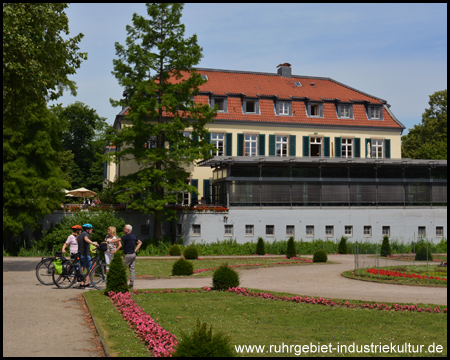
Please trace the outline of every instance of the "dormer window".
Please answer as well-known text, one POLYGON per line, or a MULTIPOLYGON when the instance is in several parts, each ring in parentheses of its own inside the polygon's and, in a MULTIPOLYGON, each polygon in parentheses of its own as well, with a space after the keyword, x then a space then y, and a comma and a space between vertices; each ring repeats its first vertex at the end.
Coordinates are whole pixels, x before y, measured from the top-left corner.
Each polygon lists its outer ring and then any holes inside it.
POLYGON ((352 104, 339 104, 338 106, 338 110, 339 118, 353 118, 352 104))
POLYGON ((308 103, 308 116, 311 117, 323 117, 323 104, 321 103, 308 103))
POLYGON ((259 101, 256 99, 243 99, 243 113, 248 114, 259 114, 259 101))
POLYGON ((281 115, 286 116, 292 115, 292 103, 289 101, 277 101, 276 104, 276 111, 277 115, 281 115))
POLYGON ((201 75, 203 80, 208 80, 208 76, 206 75, 201 75))
POLYGON ((382 107, 378 105, 369 105, 368 108, 368 116, 370 120, 382 120, 382 107))
POLYGON ((211 107, 214 108, 214 106, 217 106, 219 114, 221 112, 227 112, 227 98, 225 97, 212 97, 211 100, 211 107))

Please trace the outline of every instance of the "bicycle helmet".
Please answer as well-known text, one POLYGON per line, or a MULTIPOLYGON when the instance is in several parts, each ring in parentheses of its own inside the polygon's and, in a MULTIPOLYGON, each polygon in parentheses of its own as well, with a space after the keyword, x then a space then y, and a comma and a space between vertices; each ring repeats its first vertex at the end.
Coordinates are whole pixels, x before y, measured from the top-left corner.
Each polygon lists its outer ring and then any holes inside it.
POLYGON ((82 227, 84 229, 93 229, 93 226, 91 224, 87 223, 88 224, 83 224, 82 227))
POLYGON ((73 228, 71 229, 76 230, 80 230, 83 228, 79 225, 75 225, 71 227, 73 228))

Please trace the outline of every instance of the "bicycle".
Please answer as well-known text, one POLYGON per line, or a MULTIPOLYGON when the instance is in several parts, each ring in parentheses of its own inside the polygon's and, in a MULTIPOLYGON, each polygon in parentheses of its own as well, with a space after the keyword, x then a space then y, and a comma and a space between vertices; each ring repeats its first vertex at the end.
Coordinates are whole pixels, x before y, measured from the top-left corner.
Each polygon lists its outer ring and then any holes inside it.
POLYGON ((74 285, 76 281, 83 282, 89 276, 90 285, 99 290, 104 290, 106 287, 106 263, 104 263, 100 260, 98 252, 100 247, 96 245, 96 254, 90 261, 91 267, 91 271, 87 270, 86 274, 83 274, 80 259, 80 253, 72 254, 70 261, 62 256, 58 257, 62 259, 62 271, 60 275, 53 272, 52 276, 54 284, 59 288, 67 289, 74 285))
POLYGON ((42 257, 41 261, 36 265, 36 276, 39 282, 45 285, 50 285, 54 284, 52 275, 54 271, 54 266, 53 261, 54 261, 58 258, 56 257, 42 257))

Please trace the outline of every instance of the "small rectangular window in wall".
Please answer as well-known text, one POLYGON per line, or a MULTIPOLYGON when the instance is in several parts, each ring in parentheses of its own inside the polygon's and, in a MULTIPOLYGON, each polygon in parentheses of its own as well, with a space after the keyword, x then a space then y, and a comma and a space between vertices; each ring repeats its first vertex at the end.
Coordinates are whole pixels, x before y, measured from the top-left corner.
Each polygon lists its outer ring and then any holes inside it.
POLYGON ((233 236, 233 232, 234 226, 232 225, 227 224, 225 225, 224 226, 224 235, 227 236, 233 236))
POLYGON ((200 236, 201 234, 201 225, 199 224, 193 224, 192 227, 192 235, 195 236, 200 236))
POLYGON ((344 230, 345 236, 349 237, 353 237, 353 227, 354 226, 346 225, 344 230))
POLYGON ((437 226, 436 229, 436 237, 443 237, 443 232, 444 234, 443 227, 444 226, 437 226))
POLYGON ((274 225, 266 225, 266 236, 274 236, 274 225))
POLYGON ((384 236, 388 236, 389 238, 390 234, 390 226, 383 226, 382 229, 382 235, 384 236))
POLYGON ((314 237, 314 226, 309 225, 309 227, 307 224, 306 229, 306 237, 314 237))
POLYGON ((325 230, 326 236, 327 237, 334 237, 334 226, 326 226, 325 230))
POLYGON ((295 226, 293 225, 287 225, 286 228, 286 236, 288 237, 292 237, 290 236, 294 237, 295 235, 295 226))
POLYGON ((372 226, 364 226, 364 237, 372 237, 372 226))
POLYGON ((254 234, 254 225, 245 225, 245 236, 253 236, 254 234))
POLYGON ((418 229, 418 236, 421 237, 426 237, 426 227, 424 226, 419 226, 418 229))

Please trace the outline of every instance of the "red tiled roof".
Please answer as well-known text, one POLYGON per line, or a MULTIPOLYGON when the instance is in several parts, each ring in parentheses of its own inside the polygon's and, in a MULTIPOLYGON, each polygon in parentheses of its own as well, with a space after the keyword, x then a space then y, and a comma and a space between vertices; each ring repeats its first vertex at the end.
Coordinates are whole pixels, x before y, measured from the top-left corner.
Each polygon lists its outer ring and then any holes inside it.
POLYGON ((364 102, 375 104, 386 104, 386 101, 357 90, 329 78, 310 77, 293 75, 289 78, 274 74, 236 71, 207 69, 196 69, 198 73, 207 76, 208 81, 199 87, 201 94, 195 97, 196 103, 209 104, 209 95, 205 94, 228 96, 227 105, 227 112, 217 114, 216 119, 255 122, 262 122, 353 126, 404 128, 402 124, 396 120, 383 106, 383 120, 371 120, 367 118, 364 102), (275 96, 279 99, 307 98, 311 101, 323 101, 323 118, 307 116, 306 109, 304 101, 292 101, 292 116, 276 115, 274 111, 274 98, 266 98, 275 96), (242 114, 242 101, 239 93, 246 97, 259 97, 260 114, 242 114), (353 119, 342 119, 337 117, 335 102, 326 102, 326 100, 335 100, 339 102, 353 103, 353 119), (296 81, 301 83, 301 87, 294 85, 296 81))

